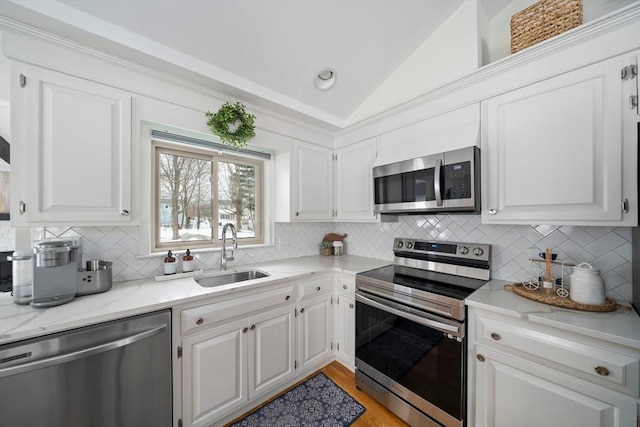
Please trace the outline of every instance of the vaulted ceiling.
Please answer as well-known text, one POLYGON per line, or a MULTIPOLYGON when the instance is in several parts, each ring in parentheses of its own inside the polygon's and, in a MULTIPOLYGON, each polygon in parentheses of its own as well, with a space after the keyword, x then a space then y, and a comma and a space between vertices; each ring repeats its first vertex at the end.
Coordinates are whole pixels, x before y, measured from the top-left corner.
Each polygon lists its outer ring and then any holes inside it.
MULTIPOLYGON (((179 74, 233 97, 254 104, 294 111, 336 128, 343 127, 348 118, 464 1, 475 0, 103 0, 0 0, 0 14, 163 71, 179 74), (314 86, 314 78, 327 66, 336 72, 336 84, 331 90, 321 91, 314 86)), ((510 0, 481 0, 489 18, 499 12, 510 0)))

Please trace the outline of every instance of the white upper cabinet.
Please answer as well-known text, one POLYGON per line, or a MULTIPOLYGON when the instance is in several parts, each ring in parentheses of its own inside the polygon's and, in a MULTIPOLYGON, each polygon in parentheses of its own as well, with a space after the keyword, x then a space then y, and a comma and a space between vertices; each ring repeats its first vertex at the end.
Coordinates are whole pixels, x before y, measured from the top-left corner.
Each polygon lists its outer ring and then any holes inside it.
POLYGON ((292 219, 302 221, 308 220, 317 221, 333 221, 333 154, 332 150, 298 141, 294 141, 294 165, 295 175, 292 183, 294 198, 292 219))
POLYGON ((126 92, 78 78, 13 61, 11 74, 12 166, 11 219, 13 226, 43 224, 100 224, 130 222, 132 217, 131 190, 131 96, 126 92))
POLYGON ((373 212, 374 207, 373 182, 372 170, 376 152, 376 140, 372 139, 337 150, 336 169, 336 220, 359 221, 376 221, 376 216, 373 212))
POLYGON ((629 97, 637 93, 637 78, 623 80, 620 73, 623 68, 636 62, 636 55, 624 55, 588 66, 494 97, 482 103, 482 223, 530 224, 549 223, 558 224, 636 226, 638 221, 637 172, 637 115, 629 106, 629 97))

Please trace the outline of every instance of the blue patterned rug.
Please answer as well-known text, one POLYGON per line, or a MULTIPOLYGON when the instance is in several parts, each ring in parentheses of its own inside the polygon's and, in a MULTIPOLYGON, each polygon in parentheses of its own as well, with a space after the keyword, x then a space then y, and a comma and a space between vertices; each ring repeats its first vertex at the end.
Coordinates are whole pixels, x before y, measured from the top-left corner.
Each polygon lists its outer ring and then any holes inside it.
POLYGON ((270 402, 231 426, 270 427, 320 426, 324 427, 347 426, 351 425, 366 409, 348 394, 322 373, 318 374, 270 402))

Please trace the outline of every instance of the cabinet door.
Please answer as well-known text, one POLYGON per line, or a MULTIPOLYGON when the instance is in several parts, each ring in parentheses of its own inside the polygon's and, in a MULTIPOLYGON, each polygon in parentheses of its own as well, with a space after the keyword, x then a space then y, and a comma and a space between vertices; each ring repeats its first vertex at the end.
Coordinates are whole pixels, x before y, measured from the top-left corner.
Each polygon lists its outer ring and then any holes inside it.
POLYGON ((207 426, 214 420, 240 406, 248 401, 247 384, 247 338, 248 332, 243 332, 247 323, 243 321, 237 321, 198 335, 183 340, 183 390, 183 421, 185 426, 207 426))
POLYGON ((347 367, 354 368, 355 364, 355 300, 349 297, 339 296, 337 306, 337 345, 338 357, 347 367))
POLYGON ((294 203, 294 220, 333 220, 333 155, 331 150, 296 141, 294 149, 296 180, 294 203))
POLYGON ((293 377, 295 373, 295 337, 294 310, 291 306, 255 316, 249 319, 249 345, 248 349, 249 359, 249 398, 251 399, 269 390, 293 377))
POLYGON ((628 144, 623 153, 623 105, 626 101, 620 73, 626 58, 614 58, 492 98, 482 103, 482 222, 487 223, 537 223, 603 225, 608 224, 623 225, 637 222, 637 215, 625 214, 621 206, 624 198, 636 200, 630 187, 627 195, 623 193, 623 175, 635 165, 624 157, 637 155, 637 149, 628 144))
POLYGON ((131 96, 126 92, 78 78, 18 63, 12 63, 12 129, 16 130, 14 139, 21 142, 12 145, 12 204, 11 220, 14 224, 53 223, 117 223, 131 221, 131 96), (21 85, 20 76, 26 76, 26 85, 21 85))
POLYGON ((332 352, 331 344, 333 323, 332 322, 333 313, 332 312, 331 297, 324 297, 326 298, 312 300, 300 305, 298 324, 298 338, 299 352, 298 360, 300 364, 300 369, 304 370, 312 366, 331 356, 332 352))
POLYGON ((474 425, 478 427, 510 427, 514 426, 527 427, 552 426, 575 427, 614 427, 633 426, 636 421, 637 405, 633 398, 574 378, 533 363, 477 345, 474 357, 475 370, 475 404, 474 425))
POLYGON ((376 220, 376 216, 373 212, 374 207, 373 194, 373 179, 372 172, 375 155, 375 139, 337 150, 336 175, 336 198, 337 220, 346 220, 371 221, 376 220))

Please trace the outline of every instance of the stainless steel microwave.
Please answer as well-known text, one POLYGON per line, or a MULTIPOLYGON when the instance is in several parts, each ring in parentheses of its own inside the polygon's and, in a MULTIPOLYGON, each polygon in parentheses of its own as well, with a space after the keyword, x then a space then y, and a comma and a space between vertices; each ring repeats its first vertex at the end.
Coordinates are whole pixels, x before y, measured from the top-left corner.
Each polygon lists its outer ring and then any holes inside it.
POLYGON ((375 213, 399 214, 400 213, 413 214, 439 212, 480 212, 480 149, 474 146, 433 155, 379 166, 373 168, 375 200, 375 213))

